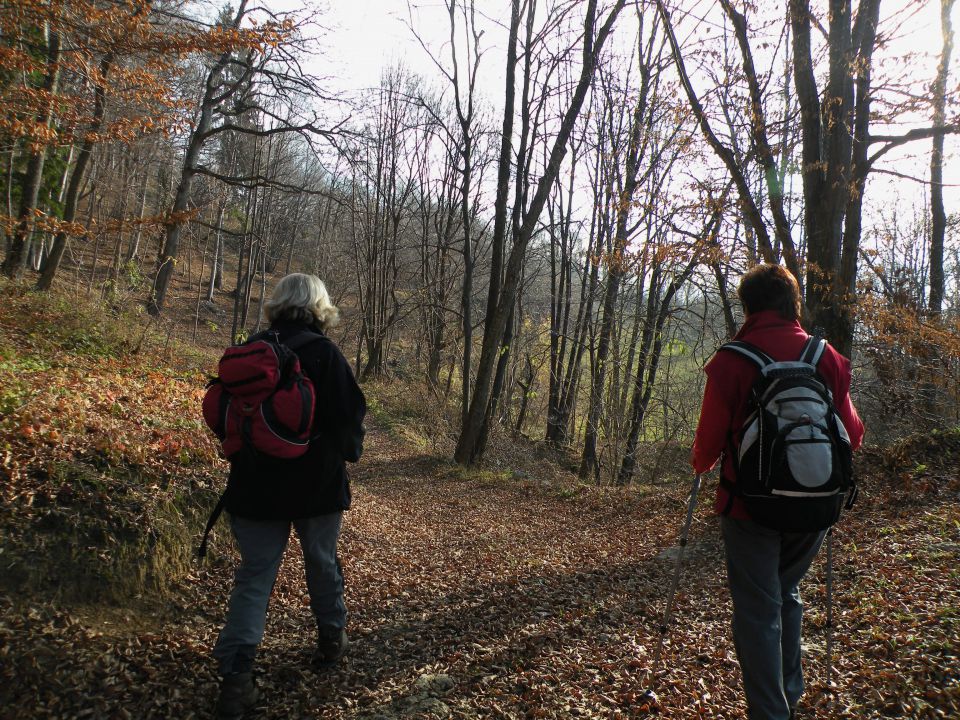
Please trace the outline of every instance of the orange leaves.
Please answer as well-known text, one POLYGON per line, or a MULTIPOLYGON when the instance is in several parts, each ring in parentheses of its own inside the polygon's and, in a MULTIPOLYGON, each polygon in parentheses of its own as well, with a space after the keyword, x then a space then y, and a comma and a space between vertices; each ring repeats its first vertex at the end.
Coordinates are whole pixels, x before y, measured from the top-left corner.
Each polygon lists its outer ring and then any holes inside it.
POLYGON ((915 357, 927 359, 934 357, 960 359, 960 322, 956 319, 934 319, 922 316, 916 308, 909 305, 898 304, 887 299, 871 295, 865 295, 858 304, 858 317, 878 341, 891 344, 915 357))
POLYGON ((63 437, 58 429, 42 421, 35 420, 21 425, 18 430, 21 436, 38 443, 44 443, 50 445, 54 445, 59 444, 63 437))
POLYGON ((196 393, 201 379, 180 380, 160 373, 147 373, 126 359, 107 359, 96 367, 84 366, 84 359, 73 358, 71 362, 36 374, 29 379, 33 394, 29 403, 2 419, 0 436, 5 435, 24 453, 43 447, 55 447, 60 455, 73 458, 95 453, 108 463, 123 466, 149 467, 161 473, 169 472, 178 464, 213 463, 217 461, 216 449, 200 421, 196 393))
MULTIPOLYGON (((100 233, 108 234, 127 230, 132 227, 155 228, 164 226, 168 219, 169 215, 147 216, 140 218, 107 218, 102 222, 94 222, 88 227, 78 222, 68 222, 47 214, 38 209, 34 209, 32 216, 33 226, 35 230, 53 234, 64 232, 75 237, 92 237, 100 233)), ((18 223, 19 219, 0 212, 0 225, 7 233, 11 233, 18 223)), ((197 213, 194 209, 182 215, 192 217, 197 213)))
POLYGON ((204 49, 212 53, 236 52, 243 50, 262 51, 269 47, 276 47, 290 39, 295 27, 290 20, 279 23, 271 20, 260 25, 255 18, 251 16, 247 19, 252 27, 231 28, 227 27, 218 27, 212 28, 203 34, 204 49))
POLYGON ((19 48, 7 45, 0 45, 0 66, 12 73, 37 73, 43 70, 44 65, 29 53, 19 48))
POLYGON ((0 101, 7 110, 0 119, 0 133, 26 142, 36 151, 45 147, 68 144, 84 139, 91 142, 115 141, 132 142, 146 132, 170 132, 184 119, 174 116, 186 101, 176 88, 177 76, 188 67, 181 61, 189 57, 249 50, 260 52, 288 41, 296 29, 291 20, 271 21, 235 29, 183 22, 175 26, 151 13, 150 2, 105 3, 86 0, 47 3, 18 0, 15 12, 0 10, 0 35, 15 40, 0 47, 0 70, 15 80, 0 87, 0 101), (19 48, 35 29, 43 27, 60 36, 71 46, 58 66, 65 80, 54 98, 39 88, 36 78, 47 72, 45 61, 19 48), (91 123, 98 91, 106 96, 112 110, 110 124, 84 136, 83 128, 91 123), (51 107, 55 112, 52 127, 45 119, 51 107))
MULTIPOLYGON (((56 142, 59 136, 57 130, 49 126, 44 122, 37 122, 31 117, 22 117, 4 114, 0 119, 0 131, 13 137, 24 140, 32 147, 42 147, 56 142)), ((36 114, 36 109, 31 106, 26 108, 24 112, 36 114)), ((31 98, 27 97, 22 105, 26 105, 31 98)))

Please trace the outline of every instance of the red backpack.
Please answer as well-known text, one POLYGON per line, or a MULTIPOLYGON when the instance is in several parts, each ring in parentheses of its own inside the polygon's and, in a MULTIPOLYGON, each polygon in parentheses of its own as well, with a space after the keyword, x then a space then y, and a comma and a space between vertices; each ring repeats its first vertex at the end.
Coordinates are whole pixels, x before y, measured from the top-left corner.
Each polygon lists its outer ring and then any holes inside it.
POLYGON ((303 373, 295 350, 321 337, 314 333, 304 331, 282 344, 274 331, 254 335, 244 344, 227 348, 219 362, 218 376, 209 382, 202 404, 204 420, 221 442, 224 455, 231 460, 243 447, 273 458, 290 459, 303 455, 308 449, 316 403, 315 392, 312 382, 303 373))

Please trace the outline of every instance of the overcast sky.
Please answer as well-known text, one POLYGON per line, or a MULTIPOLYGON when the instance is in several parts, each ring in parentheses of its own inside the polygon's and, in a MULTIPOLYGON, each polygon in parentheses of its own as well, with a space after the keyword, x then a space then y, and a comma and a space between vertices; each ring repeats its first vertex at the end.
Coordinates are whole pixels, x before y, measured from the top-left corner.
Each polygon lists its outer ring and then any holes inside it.
MULTIPOLYGON (((410 23, 430 47, 447 62, 448 19, 443 0, 410 0, 414 12, 411 18, 407 0, 312 0, 326 28, 316 60, 315 72, 331 78, 331 89, 344 93, 377 86, 384 69, 400 60, 409 68, 441 86, 443 82, 436 68, 411 31, 410 23)), ((887 22, 882 29, 892 43, 884 54, 907 66, 917 83, 916 94, 923 94, 933 78, 941 43, 939 1, 933 0, 916 3, 913 12, 896 14, 896 9, 912 0, 887 0, 883 6, 883 17, 899 17, 899 24, 887 22)), ((481 92, 491 104, 498 105, 502 92, 505 31, 497 25, 507 20, 510 0, 478 0, 477 5, 485 32, 482 43, 487 53, 482 67, 481 92)), ((918 177, 927 176, 930 141, 918 141, 889 155, 895 167, 918 177)), ((960 182, 960 167, 955 154, 956 138, 948 138, 946 175, 948 212, 958 209, 950 200, 960 182)), ((903 181, 874 176, 872 182, 890 187, 895 195, 904 193, 903 181)), ((960 48, 955 53, 950 85, 955 87, 960 81, 960 48)), ((720 26, 707 20, 700 29, 707 35, 720 31, 720 26)), ((910 195, 915 198, 925 194, 922 184, 910 183, 910 195)), ((300 5, 296 0, 272 0, 271 7, 300 5)), ((954 30, 960 34, 960 6, 959 2, 954 13, 954 30)), ((929 125, 929 117, 917 116, 915 126, 929 125)), ((867 195, 888 196, 888 192, 877 187, 867 195)), ((676 17, 678 29, 685 25, 676 17)))
MULTIPOLYGON (((378 86, 383 70, 401 61, 410 70, 440 84, 442 79, 429 55, 415 37, 411 26, 436 56, 449 66, 449 20, 443 0, 411 0, 408 7, 407 0, 326 0, 328 4, 323 12, 324 24, 329 28, 321 43, 330 67, 336 69, 337 75, 333 80, 340 90, 348 91, 378 86)), ((479 18, 485 30, 482 45, 489 51, 481 70, 481 92, 488 97, 502 93, 502 66, 504 53, 498 45, 501 41, 498 24, 508 7, 508 0, 477 0, 478 11, 488 19, 479 18)), ((324 8, 321 0, 316 7, 324 8)))
POLYGON ((329 48, 332 62, 341 68, 337 80, 352 89, 377 86, 383 69, 400 59, 415 67, 423 64, 423 52, 413 39, 409 30, 402 20, 407 15, 405 0, 334 0, 325 16, 329 25, 330 33, 323 39, 323 45, 329 48))
MULTIPOLYGON (((331 65, 338 68, 338 81, 356 88, 375 86, 383 69, 400 59, 415 70, 434 75, 435 71, 425 52, 413 37, 410 27, 410 20, 419 34, 436 49, 442 51, 449 31, 443 0, 410 0, 414 15, 409 14, 407 0, 314 0, 312 4, 320 11, 329 31, 322 42, 331 65)), ((900 25, 887 24, 883 30, 894 37, 898 54, 905 55, 910 52, 938 53, 940 48, 939 1, 926 0, 912 13, 902 15, 903 21, 900 25)), ((477 0, 478 11, 486 17, 483 44, 493 51, 488 63, 497 64, 502 61, 494 20, 506 22, 509 11, 509 0, 477 0)), ((884 16, 889 17, 899 5, 910 4, 914 0, 888 0, 884 5, 884 16)), ((954 29, 960 33, 960 4, 954 9, 954 29)), ((276 0, 276 5, 295 5, 294 0, 276 0)), ((918 76, 926 76, 925 68, 917 67, 918 76)))

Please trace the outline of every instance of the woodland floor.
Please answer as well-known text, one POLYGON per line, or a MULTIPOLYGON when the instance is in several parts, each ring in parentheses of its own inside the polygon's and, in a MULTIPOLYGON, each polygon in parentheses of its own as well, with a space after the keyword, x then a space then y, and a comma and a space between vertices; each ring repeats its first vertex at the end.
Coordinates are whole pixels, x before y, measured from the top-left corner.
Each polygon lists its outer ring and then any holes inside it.
MULTIPOLYGON (((690 536, 675 612, 660 666, 651 668, 683 514, 687 488, 677 484, 619 489, 577 486, 530 462, 524 473, 462 471, 383 423, 373 420, 365 456, 353 473, 354 507, 346 516, 342 547, 352 651, 334 671, 316 672, 307 662, 315 636, 294 539, 275 588, 258 665, 262 702, 251 718, 617 718, 622 717, 743 718, 716 518, 710 512, 713 478, 709 478, 690 536), (660 707, 644 706, 641 691, 652 684, 660 707)), ((861 456, 862 500, 836 529, 834 603, 833 688, 825 688, 825 602, 823 552, 804 583, 807 691, 800 718, 960 718, 960 436, 955 431, 861 456)), ((223 617, 235 557, 222 522, 206 564, 195 566, 155 600, 86 604, 59 601, 56 593, 0 591, 0 718, 211 718, 218 683, 209 654, 223 617)), ((17 518, 51 524, 52 507, 75 507, 82 489, 51 485, 55 458, 67 453, 104 463, 122 450, 130 465, 131 442, 118 428, 131 424, 130 382, 147 398, 153 383, 175 381, 115 368, 106 360, 78 368, 77 361, 36 369, 29 401, 0 413, 0 465, 4 503, 0 539, 32 537, 17 518), (70 425, 71 397, 82 397, 86 420, 70 425), (44 387, 74 387, 48 401, 61 415, 45 410, 44 387), (94 450, 78 444, 84 433, 111 439, 94 450)), ((159 456, 168 475, 201 488, 200 471, 176 465, 192 457, 174 434, 142 431, 150 442, 141 470, 159 456)), ((0 383, 6 366, 27 367, 27 358, 45 351, 35 335, 6 323, 1 312, 0 383)), ((119 486, 97 486, 83 502, 122 504, 119 486)), ((188 536, 199 537, 203 519, 192 518, 188 536)), ((0 554, 0 573, 15 567, 8 554, 0 554)))

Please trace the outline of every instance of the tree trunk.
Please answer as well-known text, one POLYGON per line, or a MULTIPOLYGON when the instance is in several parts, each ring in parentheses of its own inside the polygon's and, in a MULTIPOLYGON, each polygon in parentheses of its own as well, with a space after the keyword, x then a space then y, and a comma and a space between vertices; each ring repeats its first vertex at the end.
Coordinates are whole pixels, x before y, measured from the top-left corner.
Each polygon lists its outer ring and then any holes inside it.
MULTIPOLYGON (((663 347, 663 330, 675 294, 689 278, 700 261, 700 252, 696 250, 690 261, 671 281, 658 304, 653 297, 662 283, 658 280, 650 282, 650 300, 645 320, 630 414, 630 424, 625 451, 617 477, 617 485, 629 484, 635 471, 636 455, 640 432, 643 426, 646 412, 655 382, 663 347)), ((720 225, 721 213, 716 212, 704 232, 704 238, 710 237, 720 225)), ((702 240, 698 247, 703 247, 702 240)))
MULTIPOLYGON (((943 266, 946 219, 943 197, 943 166, 944 134, 934 135, 930 163, 931 184, 930 189, 932 224, 931 223, 929 311, 936 316, 941 313, 945 289, 944 270, 943 266)), ((932 88, 933 102, 933 126, 944 126, 946 115, 946 89, 953 43, 951 15, 955 0, 941 0, 941 20, 943 43, 937 76, 932 88)))
MULTIPOLYGON (((47 148, 43 145, 31 150, 26 170, 17 222, 10 247, 1 270, 10 278, 20 278, 26 266, 27 244, 33 224, 33 214, 36 207, 42 180, 47 148)), ((48 29, 49 37, 47 51, 47 72, 42 88, 43 92, 48 95, 48 100, 35 120, 37 125, 48 128, 52 120, 53 109, 60 78, 61 39, 58 33, 48 29)))
POLYGON ((117 236, 113 250, 109 278, 106 289, 109 297, 115 297, 119 290, 119 283, 123 261, 123 254, 124 228, 126 223, 129 194, 128 187, 132 162, 128 164, 122 161, 121 165, 126 166, 120 178, 122 188, 119 206, 114 212, 115 218, 118 222, 117 236))
POLYGON ((801 114, 804 220, 807 243, 807 271, 805 285, 807 312, 805 319, 807 325, 824 333, 841 353, 851 354, 853 338, 853 296, 861 231, 862 194, 869 167, 866 151, 869 140, 870 78, 880 0, 861 0, 856 23, 852 24, 850 0, 829 0, 828 75, 822 101, 813 67, 809 0, 790 0, 789 12, 793 36, 794 77, 801 114))
MULTIPOLYGON (((151 296, 148 302, 148 311, 155 316, 160 314, 164 306, 179 250, 179 245, 183 227, 189 207, 191 185, 199 164, 200 154, 212 124, 215 106, 220 99, 217 95, 221 88, 220 81, 222 72, 232 58, 231 51, 221 54, 207 76, 199 117, 191 132, 172 206, 166 222, 166 231, 163 246, 159 255, 151 296)), ((241 0, 230 28, 236 30, 246 10, 248 0, 241 0)))
POLYGON ((223 261, 224 261, 222 225, 226 202, 225 198, 219 202, 215 233, 214 246, 211 261, 211 275, 208 287, 206 299, 207 303, 213 303, 215 290, 222 289, 223 281, 223 261))
POLYGON ((516 434, 521 434, 525 420, 531 394, 531 390, 535 379, 535 374, 530 353, 525 354, 526 381, 517 381, 522 392, 521 402, 515 427, 516 434))
POLYGON ((473 338, 472 329, 472 301, 474 265, 471 231, 471 220, 470 201, 472 177, 472 138, 468 130, 464 130, 463 147, 463 173, 461 205, 461 220, 463 228, 463 275, 461 299, 462 332, 463 336, 463 355, 461 373, 461 426, 466 423, 471 393, 472 351, 473 338))
MULTIPOLYGON (((605 234, 599 226, 603 208, 609 205, 610 199, 603 188, 594 188, 594 210, 592 214, 591 227, 581 282, 577 314, 565 369, 559 383, 556 405, 548 407, 547 439, 559 447, 567 443, 580 380, 582 358, 586 347, 586 337, 593 313, 594 302, 599 282, 599 259, 602 255, 605 234)), ((602 153, 597 153, 595 172, 598 177, 603 160, 602 153)), ((566 301, 569 305, 571 289, 568 285, 566 301)), ((563 354, 562 343, 559 354, 563 354)), ((562 369, 562 358, 558 367, 562 369)))
POLYGON ((466 424, 461 431, 454 457, 459 464, 472 464, 479 460, 478 450, 482 446, 481 433, 490 395, 492 379, 501 343, 520 280, 522 265, 527 246, 536 228, 548 194, 559 173, 561 163, 566 152, 568 140, 593 78, 598 56, 626 0, 617 0, 594 39, 597 0, 590 0, 586 11, 582 71, 570 104, 564 114, 543 175, 539 178, 533 198, 522 219, 520 231, 510 254, 499 301, 492 316, 487 317, 476 383, 466 424))
POLYGON ((130 264, 139 255, 139 247, 143 231, 143 220, 145 216, 147 197, 148 175, 144 172, 139 194, 140 203, 137 215, 137 222, 124 259, 125 264, 130 264))
POLYGON ((253 240, 251 222, 254 188, 247 193, 243 232, 240 237, 237 253, 237 266, 231 330, 231 342, 236 343, 242 326, 241 321, 241 315, 243 300, 246 290, 246 284, 245 280, 247 273, 244 266, 244 262, 251 263, 253 240))
POLYGON ((599 478, 597 443, 600 422, 603 414, 603 401, 606 388, 606 367, 615 321, 619 315, 617 308, 622 280, 627 269, 628 222, 633 206, 633 198, 637 188, 640 159, 644 146, 643 138, 648 128, 649 119, 647 115, 650 69, 641 61, 642 80, 638 98, 634 106, 628 136, 622 183, 616 201, 616 221, 612 252, 608 259, 607 283, 591 388, 590 401, 585 430, 585 439, 578 476, 583 481, 590 477, 599 478))

